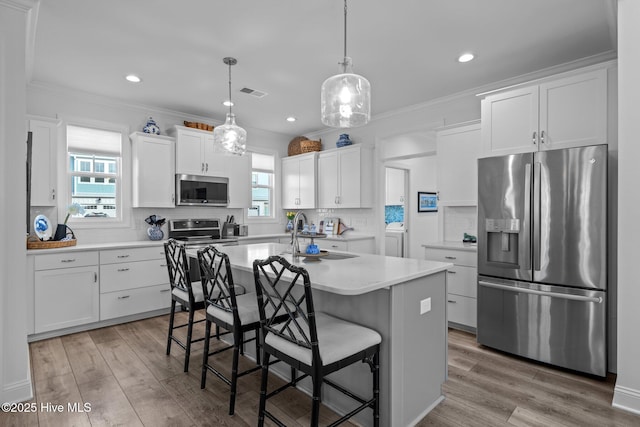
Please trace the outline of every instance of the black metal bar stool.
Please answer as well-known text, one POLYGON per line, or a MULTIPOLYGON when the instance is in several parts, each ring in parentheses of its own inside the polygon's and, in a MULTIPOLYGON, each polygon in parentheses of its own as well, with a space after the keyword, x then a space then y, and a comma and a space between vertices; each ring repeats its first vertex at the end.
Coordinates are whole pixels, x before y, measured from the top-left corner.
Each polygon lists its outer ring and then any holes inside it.
POLYGON ((184 245, 174 239, 169 239, 164 244, 171 289, 171 307, 168 333, 166 355, 170 354, 171 346, 172 342, 176 342, 179 346, 185 350, 184 372, 188 372, 191 347, 192 343, 204 340, 204 337, 193 339, 192 335, 193 331, 193 324, 205 321, 205 318, 194 322, 194 315, 196 311, 205 308, 204 295, 204 290, 201 282, 191 282, 188 266, 188 262, 184 245), (174 325, 175 315, 176 303, 180 303, 188 312, 188 319, 187 323, 179 325, 174 325), (187 327, 187 336, 184 343, 174 335, 174 329, 187 327))
POLYGON ((367 408, 373 409, 373 426, 379 426, 379 357, 381 335, 373 330, 314 310, 309 274, 306 269, 293 265, 280 256, 272 256, 267 259, 254 261, 253 268, 263 339, 262 375, 260 397, 258 425, 263 426, 266 417, 280 426, 285 425, 266 409, 266 400, 309 375, 313 383, 311 425, 318 426, 322 384, 325 383, 357 401, 360 405, 330 425, 338 425, 367 408), (324 377, 358 361, 369 364, 372 374, 372 398, 366 400, 324 377), (267 386, 270 356, 274 356, 303 373, 300 377, 267 394, 267 386), (304 293, 293 291, 300 280, 304 286, 304 293), (266 307, 271 307, 272 313, 267 312, 266 307))

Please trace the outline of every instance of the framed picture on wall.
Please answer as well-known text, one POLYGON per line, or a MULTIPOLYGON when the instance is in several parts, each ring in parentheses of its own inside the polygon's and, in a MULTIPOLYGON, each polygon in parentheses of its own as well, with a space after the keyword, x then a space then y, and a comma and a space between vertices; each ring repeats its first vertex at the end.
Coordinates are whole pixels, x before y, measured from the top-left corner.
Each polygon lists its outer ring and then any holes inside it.
POLYGON ((418 192, 418 212, 437 212, 437 192, 418 192))

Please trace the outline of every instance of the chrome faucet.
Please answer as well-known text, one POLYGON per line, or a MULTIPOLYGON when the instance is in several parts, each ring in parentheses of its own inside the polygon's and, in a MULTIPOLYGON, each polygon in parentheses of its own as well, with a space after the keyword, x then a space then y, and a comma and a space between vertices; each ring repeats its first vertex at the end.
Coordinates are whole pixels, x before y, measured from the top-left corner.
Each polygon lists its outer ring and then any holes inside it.
POLYGON ((308 222, 306 215, 302 211, 298 211, 295 215, 293 221, 293 229, 291 241, 292 252, 292 256, 297 256, 299 252, 298 231, 297 222, 298 224, 298 219, 301 215, 304 219, 304 224, 307 224, 308 222))

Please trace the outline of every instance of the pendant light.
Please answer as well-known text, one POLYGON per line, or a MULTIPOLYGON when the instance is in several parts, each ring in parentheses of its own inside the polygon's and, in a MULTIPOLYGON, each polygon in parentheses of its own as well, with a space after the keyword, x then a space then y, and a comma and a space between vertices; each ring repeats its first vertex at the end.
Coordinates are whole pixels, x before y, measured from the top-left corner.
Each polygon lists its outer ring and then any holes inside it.
POLYGON ((339 64, 341 73, 328 78, 323 82, 321 90, 321 116, 323 124, 331 127, 342 128, 348 128, 362 126, 370 121, 370 104, 371 92, 369 80, 352 72, 352 60, 347 55, 347 0, 344 0, 344 59, 339 64))
POLYGON ((229 66, 229 112, 226 116, 226 120, 224 124, 214 128, 213 137, 214 147, 222 151, 236 155, 243 155, 246 150, 246 131, 242 128, 236 125, 235 120, 235 116, 232 112, 231 91, 231 66, 236 65, 237 59, 230 57, 224 57, 223 62, 229 66))

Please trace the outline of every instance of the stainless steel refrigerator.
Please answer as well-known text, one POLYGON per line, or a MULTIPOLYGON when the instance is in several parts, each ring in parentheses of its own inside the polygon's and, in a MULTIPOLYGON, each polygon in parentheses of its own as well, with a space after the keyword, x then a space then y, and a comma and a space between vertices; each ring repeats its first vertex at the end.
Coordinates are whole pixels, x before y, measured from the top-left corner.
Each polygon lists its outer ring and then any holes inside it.
POLYGON ((477 341, 484 345, 554 365, 600 376, 606 376, 607 350, 606 346, 607 266, 607 145, 592 146, 480 159, 478 163, 478 282, 477 341))

